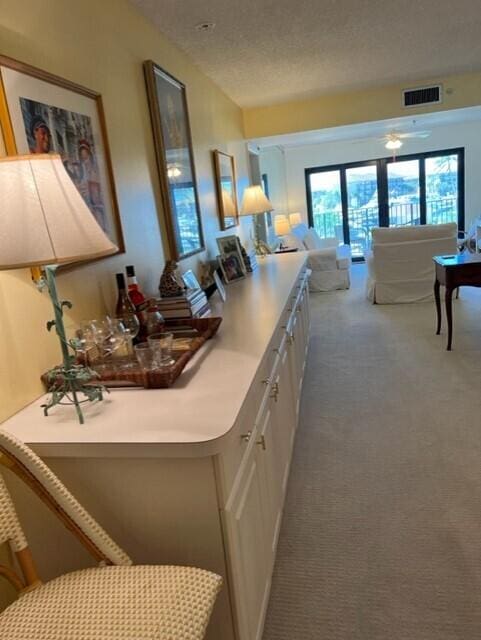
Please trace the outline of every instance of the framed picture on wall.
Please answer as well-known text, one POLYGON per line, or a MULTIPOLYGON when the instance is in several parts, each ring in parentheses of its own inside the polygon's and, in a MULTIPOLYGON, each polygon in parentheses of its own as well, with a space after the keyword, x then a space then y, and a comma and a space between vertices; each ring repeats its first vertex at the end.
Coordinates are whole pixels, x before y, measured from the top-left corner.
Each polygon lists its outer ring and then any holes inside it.
POLYGON ((239 224, 238 204, 237 202, 236 181, 234 157, 220 151, 216 150, 213 152, 217 199, 218 203, 220 227, 223 230, 234 227, 239 224))
POLYGON ((119 252, 124 252, 124 245, 108 144, 102 101, 100 94, 36 68, 0 55, 0 123, 7 155, 56 153, 61 156, 64 166, 96 220, 109 237, 119 248, 119 252))
POLYGON ((145 61, 144 67, 155 146, 168 241, 171 257, 177 261, 204 250, 204 244, 196 179, 185 86, 152 61, 145 61))

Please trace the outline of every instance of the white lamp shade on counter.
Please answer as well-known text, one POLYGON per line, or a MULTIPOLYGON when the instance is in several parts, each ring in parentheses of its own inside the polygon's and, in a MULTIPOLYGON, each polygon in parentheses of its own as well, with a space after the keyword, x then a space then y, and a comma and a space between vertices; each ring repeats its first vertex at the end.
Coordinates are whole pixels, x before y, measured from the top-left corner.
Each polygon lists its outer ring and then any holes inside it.
POLYGON ((265 213, 273 210, 273 207, 269 200, 264 193, 263 189, 258 185, 246 187, 244 191, 240 215, 255 215, 265 213))
POLYGON ((115 253, 119 250, 104 233, 67 173, 59 156, 55 154, 16 156, 0 159, 0 270, 42 265, 71 263, 101 257, 115 253))
POLYGON ((291 226, 288 219, 286 215, 276 215, 274 221, 274 228, 276 236, 283 236, 288 235, 291 231, 291 226))
POLYGON ((289 222, 291 226, 292 227, 293 227, 302 223, 302 218, 300 213, 296 212, 294 213, 289 214, 289 222))

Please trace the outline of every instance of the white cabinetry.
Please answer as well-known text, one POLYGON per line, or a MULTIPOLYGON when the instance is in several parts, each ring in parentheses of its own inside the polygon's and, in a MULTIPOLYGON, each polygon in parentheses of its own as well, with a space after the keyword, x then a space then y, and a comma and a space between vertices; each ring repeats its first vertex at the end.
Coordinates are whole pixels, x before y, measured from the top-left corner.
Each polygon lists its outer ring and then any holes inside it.
POLYGON ((229 553, 232 581, 233 599, 237 604, 237 626, 239 640, 260 640, 262 633, 282 516, 284 500, 297 421, 299 401, 308 334, 308 325, 306 321, 306 298, 307 278, 303 272, 292 306, 287 309, 287 322, 282 325, 272 348, 275 355, 267 378, 260 382, 266 386, 255 422, 241 437, 246 441, 247 448, 224 512, 224 520, 229 540, 229 553))

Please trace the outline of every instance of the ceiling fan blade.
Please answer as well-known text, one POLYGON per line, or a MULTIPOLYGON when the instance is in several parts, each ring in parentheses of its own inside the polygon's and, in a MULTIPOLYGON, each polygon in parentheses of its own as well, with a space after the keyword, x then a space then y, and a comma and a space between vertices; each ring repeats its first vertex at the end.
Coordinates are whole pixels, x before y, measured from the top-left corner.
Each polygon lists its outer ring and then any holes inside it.
POLYGON ((424 131, 414 132, 402 133, 398 134, 398 137, 403 138, 417 138, 422 139, 427 138, 431 135, 431 131, 424 131))

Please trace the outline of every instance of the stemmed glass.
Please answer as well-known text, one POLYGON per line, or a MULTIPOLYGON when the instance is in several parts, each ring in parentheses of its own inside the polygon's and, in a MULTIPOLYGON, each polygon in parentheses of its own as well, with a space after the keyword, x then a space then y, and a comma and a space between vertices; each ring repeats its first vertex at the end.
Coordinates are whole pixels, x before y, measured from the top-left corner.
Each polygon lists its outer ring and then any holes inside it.
POLYGON ((137 315, 133 314, 125 314, 115 319, 116 320, 121 323, 124 329, 124 337, 127 353, 130 360, 125 363, 125 367, 130 367, 135 366, 134 352, 133 347, 133 342, 139 333, 140 329, 140 323, 137 315))

